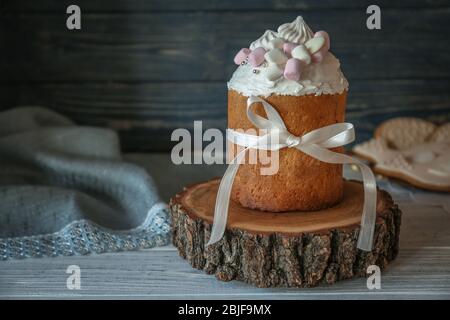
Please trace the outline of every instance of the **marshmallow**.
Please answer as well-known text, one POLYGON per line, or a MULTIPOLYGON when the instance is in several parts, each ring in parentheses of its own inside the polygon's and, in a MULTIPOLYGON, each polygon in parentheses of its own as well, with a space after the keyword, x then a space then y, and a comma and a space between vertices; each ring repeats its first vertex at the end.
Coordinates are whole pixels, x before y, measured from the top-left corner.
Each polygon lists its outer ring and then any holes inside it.
POLYGON ((275 48, 265 53, 264 57, 267 62, 275 64, 285 64, 288 59, 286 55, 279 49, 275 48))
POLYGON ((283 49, 284 51, 287 55, 291 55, 292 50, 297 46, 299 45, 297 44, 286 42, 285 44, 284 42, 283 49))
POLYGON ((317 36, 312 38, 305 43, 306 48, 308 49, 311 54, 313 54, 317 52, 324 46, 325 42, 325 38, 321 36, 317 36))
POLYGON ((314 36, 315 37, 321 36, 322 37, 325 39, 325 44, 323 48, 321 49, 325 48, 326 51, 329 51, 330 49, 330 38, 327 32, 325 31, 319 31, 315 33, 314 36))
POLYGON ((305 65, 303 61, 293 58, 292 58, 287 61, 284 71, 284 77, 287 79, 297 81, 300 79, 301 72, 304 66, 305 65))
POLYGON ((296 46, 292 51, 291 53, 292 57, 303 61, 307 64, 310 64, 311 60, 311 58, 310 54, 308 50, 303 44, 296 46))
POLYGON ((263 69, 263 74, 268 80, 273 81, 274 81, 280 78, 283 74, 283 70, 276 64, 274 64, 270 63, 267 67, 263 69))
POLYGON ((325 40, 325 42, 321 49, 317 52, 313 54, 312 55, 312 62, 314 63, 318 63, 322 62, 322 61, 330 48, 330 41, 328 33, 324 31, 319 31, 314 34, 314 37, 323 37, 325 40))
POLYGON ((323 60, 327 52, 327 51, 322 49, 312 55, 311 57, 312 63, 321 63, 323 60))
POLYGON ((251 52, 251 50, 247 48, 242 48, 236 55, 234 58, 234 62, 235 64, 240 65, 247 57, 251 52))
POLYGON ((265 59, 264 56, 266 52, 265 48, 259 47, 255 49, 248 55, 248 62, 254 67, 256 67, 263 63, 265 59))
POLYGON ((270 41, 267 46, 268 49, 281 49, 283 48, 284 40, 280 38, 275 38, 270 41))

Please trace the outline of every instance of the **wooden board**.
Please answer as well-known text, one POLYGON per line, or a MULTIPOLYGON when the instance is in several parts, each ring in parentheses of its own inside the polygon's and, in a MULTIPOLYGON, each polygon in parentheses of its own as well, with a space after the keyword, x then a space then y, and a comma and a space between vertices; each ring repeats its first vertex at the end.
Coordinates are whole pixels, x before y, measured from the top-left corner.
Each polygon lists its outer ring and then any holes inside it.
POLYGON ((366 15, 363 10, 352 9, 329 14, 321 10, 258 12, 238 11, 184 12, 107 14, 87 13, 82 16, 82 30, 70 32, 65 25, 66 14, 5 14, 1 19, 0 40, 4 47, 0 61, 1 83, 46 83, 123 82, 224 81, 229 80, 236 67, 232 60, 237 51, 261 36, 264 30, 276 28, 282 23, 294 20, 301 12, 313 30, 325 29, 330 33, 333 53, 341 60, 343 72, 351 83, 360 79, 432 79, 449 77, 448 68, 442 67, 450 64, 450 45, 445 35, 450 31, 450 26, 446 23, 450 16, 450 9, 403 9, 400 16, 397 9, 383 9, 383 26, 381 30, 371 31, 366 28, 366 15))
POLYGON ((66 8, 72 2, 53 0, 33 1, 19 0, 0 3, 0 43, 3 49, 0 61, 0 110, 23 104, 37 104, 49 107, 70 117, 82 124, 110 127, 119 130, 125 150, 171 150, 170 133, 177 127, 191 128, 194 120, 204 120, 206 126, 224 129, 226 121, 225 107, 226 83, 234 70, 232 59, 237 49, 247 45, 268 28, 274 28, 301 13, 313 28, 329 30, 332 38, 332 50, 341 61, 344 73, 350 81, 349 121, 355 122, 359 141, 368 138, 372 129, 380 122, 392 116, 412 115, 440 121, 449 120, 450 43, 446 40, 449 30, 450 7, 448 1, 412 1, 396 2, 384 0, 376 3, 382 8, 382 30, 368 30, 365 24, 367 16, 365 10, 371 1, 260 0, 226 1, 156 1, 134 0, 124 2, 112 1, 106 5, 100 0, 81 0, 77 2, 82 11, 82 30, 70 31, 65 28, 66 8))
POLYGON ((339 280, 365 275, 368 265, 376 264, 382 269, 397 256, 400 230, 401 212, 386 192, 379 190, 377 198, 377 218, 374 239, 374 249, 369 253, 356 249, 363 202, 363 189, 361 183, 346 181, 343 201, 339 205, 325 210, 310 212, 293 212, 279 213, 265 212, 244 208, 231 200, 226 232, 220 241, 210 246, 205 245, 210 236, 216 195, 220 180, 217 179, 188 187, 181 193, 172 198, 170 205, 172 217, 173 241, 179 252, 193 267, 214 275, 220 280, 229 281, 234 279, 241 280, 259 287, 287 286, 306 287, 316 286, 321 283, 334 283, 339 280))
MULTIPOLYGON (((362 0, 357 2, 350 0, 325 0, 321 1, 311 0, 247 0, 243 1, 227 0, 215 1, 193 0, 187 2, 184 0, 172 0, 168 2, 165 0, 129 0, 125 2, 119 1, 110 1, 106 7, 103 1, 95 0, 78 0, 77 3, 86 12, 111 12, 115 13, 132 12, 178 11, 182 10, 189 11, 207 11, 230 10, 253 10, 262 11, 303 10, 320 9, 325 10, 348 9, 364 9, 374 3, 370 0, 362 0)), ((51 13, 60 12, 73 3, 71 0, 45 0, 45 6, 40 3, 34 1, 20 0, 16 0, 3 4, 2 9, 7 12, 26 12, 51 13)), ((424 0, 408 0, 408 8, 441 8, 448 4, 448 1, 444 0, 422 1, 424 0)), ((376 3, 382 8, 403 8, 405 4, 400 1, 381 0, 376 3)))
MULTIPOLYGON (((192 130, 194 120, 202 120, 204 129, 211 128, 225 129, 226 125, 227 88, 225 82, 211 82, 205 83, 201 82, 177 83, 150 83, 68 84, 0 85, 0 107, 12 107, 16 105, 37 105, 46 106, 73 119, 78 123, 86 125, 108 127, 118 130, 121 135, 123 147, 127 150, 169 150, 174 143, 170 141, 172 131, 176 128, 185 128, 192 130)), ((450 100, 450 80, 418 80, 379 80, 375 91, 371 80, 360 80, 351 85, 347 106, 347 121, 355 124, 357 142, 361 142, 372 137, 374 128, 389 117, 412 115, 429 119, 438 122, 450 121, 448 106, 443 100, 450 100)))
POLYGON ((82 12, 82 30, 70 31, 65 27, 66 9, 73 2, 53 0, 34 1, 18 0, 0 2, 0 43, 3 49, 0 58, 0 110, 26 104, 37 104, 51 108, 72 118, 81 124, 111 127, 119 131, 125 150, 153 150, 166 151, 171 149, 170 134, 177 127, 191 128, 194 120, 203 120, 205 127, 225 128, 226 83, 234 70, 232 59, 237 49, 254 40, 267 28, 274 28, 301 13, 313 28, 329 30, 332 38, 332 50, 341 61, 344 73, 350 81, 349 109, 348 119, 356 125, 358 142, 366 139, 377 124, 392 116, 411 115, 439 121, 449 120, 450 44, 446 38, 449 31, 450 7, 448 1, 410 1, 406 4, 385 0, 377 2, 382 11, 382 30, 368 30, 365 24, 367 16, 365 11, 370 1, 259 0, 189 1, 151 1, 141 0, 121 1, 81 0, 77 2, 82 12))

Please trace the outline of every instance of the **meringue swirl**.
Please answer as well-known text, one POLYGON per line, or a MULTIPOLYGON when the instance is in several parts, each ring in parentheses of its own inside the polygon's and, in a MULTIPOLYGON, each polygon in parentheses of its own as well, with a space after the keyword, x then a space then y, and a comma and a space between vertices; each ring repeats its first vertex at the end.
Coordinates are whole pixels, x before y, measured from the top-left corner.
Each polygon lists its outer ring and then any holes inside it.
POLYGON ((291 23, 282 24, 278 29, 278 37, 283 38, 283 39, 292 43, 300 44, 304 43, 313 37, 313 32, 305 22, 301 16, 299 16, 291 23))
POLYGON ((266 30, 264 34, 259 38, 250 44, 249 48, 252 50, 253 50, 259 47, 262 47, 268 50, 270 41, 274 39, 279 37, 277 33, 275 31, 271 30, 266 30))

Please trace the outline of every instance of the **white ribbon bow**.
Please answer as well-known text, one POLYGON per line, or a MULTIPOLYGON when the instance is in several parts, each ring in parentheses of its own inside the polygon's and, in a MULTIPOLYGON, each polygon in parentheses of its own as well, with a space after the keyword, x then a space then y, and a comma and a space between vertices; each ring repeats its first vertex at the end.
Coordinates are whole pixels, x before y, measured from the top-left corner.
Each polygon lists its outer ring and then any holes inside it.
POLYGON ((214 223, 208 245, 212 244, 220 240, 225 232, 231 191, 234 179, 238 169, 247 151, 251 148, 276 151, 286 147, 293 147, 310 156, 323 162, 337 164, 355 164, 359 166, 362 174, 364 190, 364 202, 360 230, 357 247, 362 250, 371 251, 372 247, 376 216, 376 180, 370 168, 358 160, 345 154, 333 152, 327 149, 345 145, 353 141, 355 137, 353 124, 347 123, 340 123, 327 126, 311 131, 300 137, 292 135, 287 129, 276 109, 264 100, 254 96, 250 96, 247 101, 247 116, 251 123, 258 128, 267 130, 267 134, 258 136, 240 133, 230 129, 227 130, 227 137, 235 143, 245 147, 233 160, 229 165, 220 183, 216 200, 214 216, 214 223), (252 104, 261 102, 268 118, 262 117, 254 113, 250 108, 252 104))

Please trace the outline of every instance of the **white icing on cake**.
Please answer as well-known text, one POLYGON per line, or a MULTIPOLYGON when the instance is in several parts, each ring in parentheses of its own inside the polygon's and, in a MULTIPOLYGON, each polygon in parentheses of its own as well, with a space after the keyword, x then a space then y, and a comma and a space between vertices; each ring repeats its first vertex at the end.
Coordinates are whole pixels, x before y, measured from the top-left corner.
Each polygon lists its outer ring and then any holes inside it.
MULTIPOLYGON (((310 94, 316 95, 327 94, 338 94, 348 89, 348 82, 340 69, 340 62, 334 55, 328 52, 321 63, 307 65, 302 73, 299 81, 289 80, 282 77, 274 81, 268 80, 264 72, 264 64, 259 67, 254 68, 247 64, 239 66, 228 83, 228 88, 236 91, 245 96, 258 95, 256 96, 266 97, 272 94, 283 95, 291 95, 298 96, 310 94), (255 68, 258 73, 253 73, 255 68)), ((302 44, 313 37, 313 33, 300 15, 295 21, 281 25, 276 32, 268 30, 258 39, 250 45, 250 49, 254 49, 258 47, 269 49, 269 42, 275 38, 281 38, 292 43, 302 44)))

